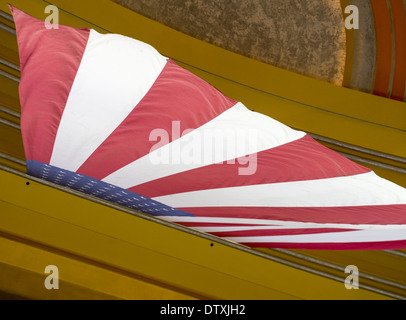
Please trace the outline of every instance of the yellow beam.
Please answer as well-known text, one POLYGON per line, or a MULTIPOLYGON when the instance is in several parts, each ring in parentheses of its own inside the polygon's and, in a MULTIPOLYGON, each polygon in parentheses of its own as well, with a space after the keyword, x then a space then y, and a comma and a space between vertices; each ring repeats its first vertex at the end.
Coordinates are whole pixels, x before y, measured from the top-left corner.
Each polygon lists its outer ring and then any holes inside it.
MULTIPOLYGON (((201 297, 213 299, 387 299, 385 296, 362 289, 358 290, 346 290, 343 282, 332 279, 274 261, 261 255, 256 251, 203 234, 190 233, 188 229, 170 224, 141 215, 135 215, 91 201, 78 196, 5 171, 0 171, 0 233, 16 239, 23 239, 35 246, 45 246, 49 251, 65 257, 77 257, 82 261, 90 261, 90 265, 103 265, 119 273, 123 273, 193 297, 201 297)), ((16 267, 31 266, 38 263, 20 254, 20 264, 15 263, 16 267)), ((15 250, 5 250, 1 256, 12 259, 15 250)), ((79 270, 74 268, 66 271, 76 275, 79 270)))
POLYGON ((0 152, 5 153, 12 156, 17 158, 23 160, 25 159, 22 139, 21 135, 21 131, 17 129, 4 124, 0 123, 0 152))
POLYGON ((88 261, 82 261, 77 257, 60 254, 46 248, 37 247, 23 242, 19 239, 15 240, 0 237, 0 291, 30 299, 73 299, 77 300, 90 299, 148 299, 183 300, 192 298, 190 296, 156 285, 123 273, 108 269, 107 266, 97 265, 88 261), (45 268, 50 265, 58 267, 59 285, 58 290, 50 290, 45 287, 45 281, 49 274, 45 272, 45 268))

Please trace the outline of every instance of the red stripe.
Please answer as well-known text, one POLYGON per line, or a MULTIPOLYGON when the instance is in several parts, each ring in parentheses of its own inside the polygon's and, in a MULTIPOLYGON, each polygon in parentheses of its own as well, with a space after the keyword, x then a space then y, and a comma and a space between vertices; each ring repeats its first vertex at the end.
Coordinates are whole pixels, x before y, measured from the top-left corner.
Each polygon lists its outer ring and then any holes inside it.
POLYGON ((16 26, 21 68, 21 79, 19 87, 22 114, 21 125, 26 158, 49 164, 59 124, 75 77, 84 53, 90 33, 90 29, 80 29, 59 25, 59 29, 46 29, 44 21, 36 19, 15 8, 11 7, 16 26))
POLYGON ((350 243, 285 243, 271 243, 273 242, 257 243, 241 242, 241 244, 245 245, 252 248, 273 248, 296 249, 323 250, 395 250, 404 249, 406 246, 406 240, 402 240, 398 241, 374 242, 350 243))
POLYGON ((257 171, 252 175, 239 175, 239 168, 243 167, 238 160, 233 164, 224 163, 211 165, 155 180, 135 187, 129 190, 151 198, 167 195, 193 191, 240 186, 309 180, 322 179, 360 174, 372 171, 355 163, 335 152, 320 144, 308 135, 303 138, 281 146, 258 153, 256 159, 257 171))
POLYGON ((312 229, 306 228, 308 229, 279 229, 257 230, 230 231, 207 232, 211 234, 220 237, 247 237, 270 236, 277 236, 298 235, 319 234, 323 233, 344 232, 355 231, 352 229, 338 229, 328 228, 312 229))
POLYGON ((338 207, 295 207, 291 208, 259 207, 225 207, 203 208, 178 208, 199 217, 245 218, 248 219, 257 219, 300 222, 319 223, 354 224, 355 225, 363 224, 380 225, 406 225, 406 205, 384 205, 380 206, 338 207))
POLYGON ((180 67, 170 60, 148 93, 121 124, 99 148, 89 158, 77 172, 100 180, 119 169, 148 154, 158 141, 150 141, 150 133, 156 129, 161 129, 168 133, 169 142, 177 140, 185 130, 198 128, 208 122, 237 103, 233 100, 228 98, 206 82, 188 71, 180 67), (172 121, 180 121, 180 134, 172 134, 172 121))

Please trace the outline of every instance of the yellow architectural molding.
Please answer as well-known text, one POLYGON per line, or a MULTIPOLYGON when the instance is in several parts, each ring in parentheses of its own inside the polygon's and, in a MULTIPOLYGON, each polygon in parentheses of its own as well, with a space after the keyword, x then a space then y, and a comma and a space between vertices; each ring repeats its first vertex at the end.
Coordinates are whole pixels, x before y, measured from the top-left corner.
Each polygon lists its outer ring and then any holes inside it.
MULTIPOLYGON (((204 234, 192 233, 186 228, 180 227, 136 213, 132 214, 101 204, 6 171, 0 171, 0 235, 1 262, 5 268, 12 266, 42 275, 45 267, 61 261, 60 276, 73 285, 120 298, 134 298, 127 292, 138 278, 146 282, 140 284, 144 297, 160 297, 161 292, 153 284, 168 289, 165 294, 174 296, 176 292, 192 297, 218 299, 387 299, 385 296, 365 290, 346 290, 343 282, 295 268, 269 259, 248 248, 204 234), (97 279, 101 279, 108 270, 117 273, 116 278, 127 276, 133 279, 127 283, 122 281, 123 288, 107 290, 108 280, 97 287, 98 280, 87 282, 86 276, 94 272, 97 279), (38 253, 39 259, 29 259, 38 253), (47 259, 55 255, 55 260, 47 259), (99 266, 105 266, 97 272, 99 266), (71 260, 76 257, 77 262, 71 260)), ((1 290, 23 295, 24 283, 11 283, 1 290)), ((33 289, 29 284, 25 294, 33 289)))

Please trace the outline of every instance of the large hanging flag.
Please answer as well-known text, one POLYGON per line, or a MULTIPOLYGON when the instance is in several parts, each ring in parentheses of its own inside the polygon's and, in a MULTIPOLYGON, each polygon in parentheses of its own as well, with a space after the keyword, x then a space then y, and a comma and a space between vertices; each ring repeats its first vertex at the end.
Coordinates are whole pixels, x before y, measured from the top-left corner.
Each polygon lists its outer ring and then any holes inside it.
POLYGON ((353 162, 316 142, 306 133, 294 130, 267 116, 248 110, 244 105, 225 96, 206 82, 182 68, 147 44, 121 35, 100 33, 89 29, 80 29, 59 25, 59 29, 46 29, 45 23, 11 7, 16 24, 21 66, 20 98, 22 111, 21 126, 29 174, 173 222, 253 247, 305 248, 310 249, 385 249, 406 248, 406 189, 377 176, 372 171, 353 162))

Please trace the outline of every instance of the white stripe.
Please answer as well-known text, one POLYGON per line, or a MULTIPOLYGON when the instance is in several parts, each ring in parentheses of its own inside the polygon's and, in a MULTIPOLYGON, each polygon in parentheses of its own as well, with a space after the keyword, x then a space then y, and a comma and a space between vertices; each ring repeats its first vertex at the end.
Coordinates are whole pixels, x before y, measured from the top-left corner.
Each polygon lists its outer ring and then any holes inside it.
MULTIPOLYGON (((305 136, 304 132, 294 130, 269 117, 250 111, 241 102, 204 125, 142 158, 128 165, 106 177, 103 181, 127 189, 146 182, 212 164, 219 163, 250 155, 294 141, 305 136)), ((256 162, 256 157, 251 158, 256 162)))
POLYGON ((375 242, 395 241, 406 240, 406 230, 359 230, 357 231, 339 232, 315 234, 303 235, 266 236, 260 237, 224 237, 228 240, 240 243, 314 243, 352 243, 375 242))
POLYGON ((176 208, 209 207, 333 207, 356 206, 389 205, 406 204, 406 189, 379 177, 373 171, 366 174, 326 179, 247 186, 197 191, 157 197, 154 200, 176 208))
MULTIPOLYGON (((277 226, 290 222, 272 220, 254 219, 237 218, 215 217, 199 217, 177 216, 160 216, 160 218, 171 222, 182 223, 208 223, 231 224, 243 224, 248 225, 252 224, 263 225, 269 225, 269 226, 273 225, 277 226)), ((294 222, 295 224, 298 222, 294 222)))
POLYGON ((199 223, 238 224, 247 226, 252 225, 274 226, 277 228, 281 227, 302 229, 313 228, 333 228, 337 229, 372 230, 406 230, 406 225, 388 225, 354 224, 314 223, 291 221, 270 220, 258 219, 232 218, 218 217, 219 218, 207 217, 186 217, 164 216, 159 217, 164 220, 176 223, 199 223))
POLYGON ((154 83, 167 62, 166 58, 162 56, 152 47, 139 41, 119 35, 110 34, 102 35, 91 29, 87 46, 68 99, 57 134, 50 164, 67 170, 76 171, 98 147, 117 127, 137 105, 154 83))
MULTIPOLYGON (((294 230, 301 229, 299 230, 306 229, 321 229, 321 226, 306 226, 306 228, 301 228, 289 226, 261 226, 239 227, 194 227, 193 225, 192 229, 199 231, 208 233, 217 232, 226 232, 245 231, 266 230, 294 230)), ((322 226, 322 229, 330 229, 332 228, 327 228, 324 226, 322 226)))

